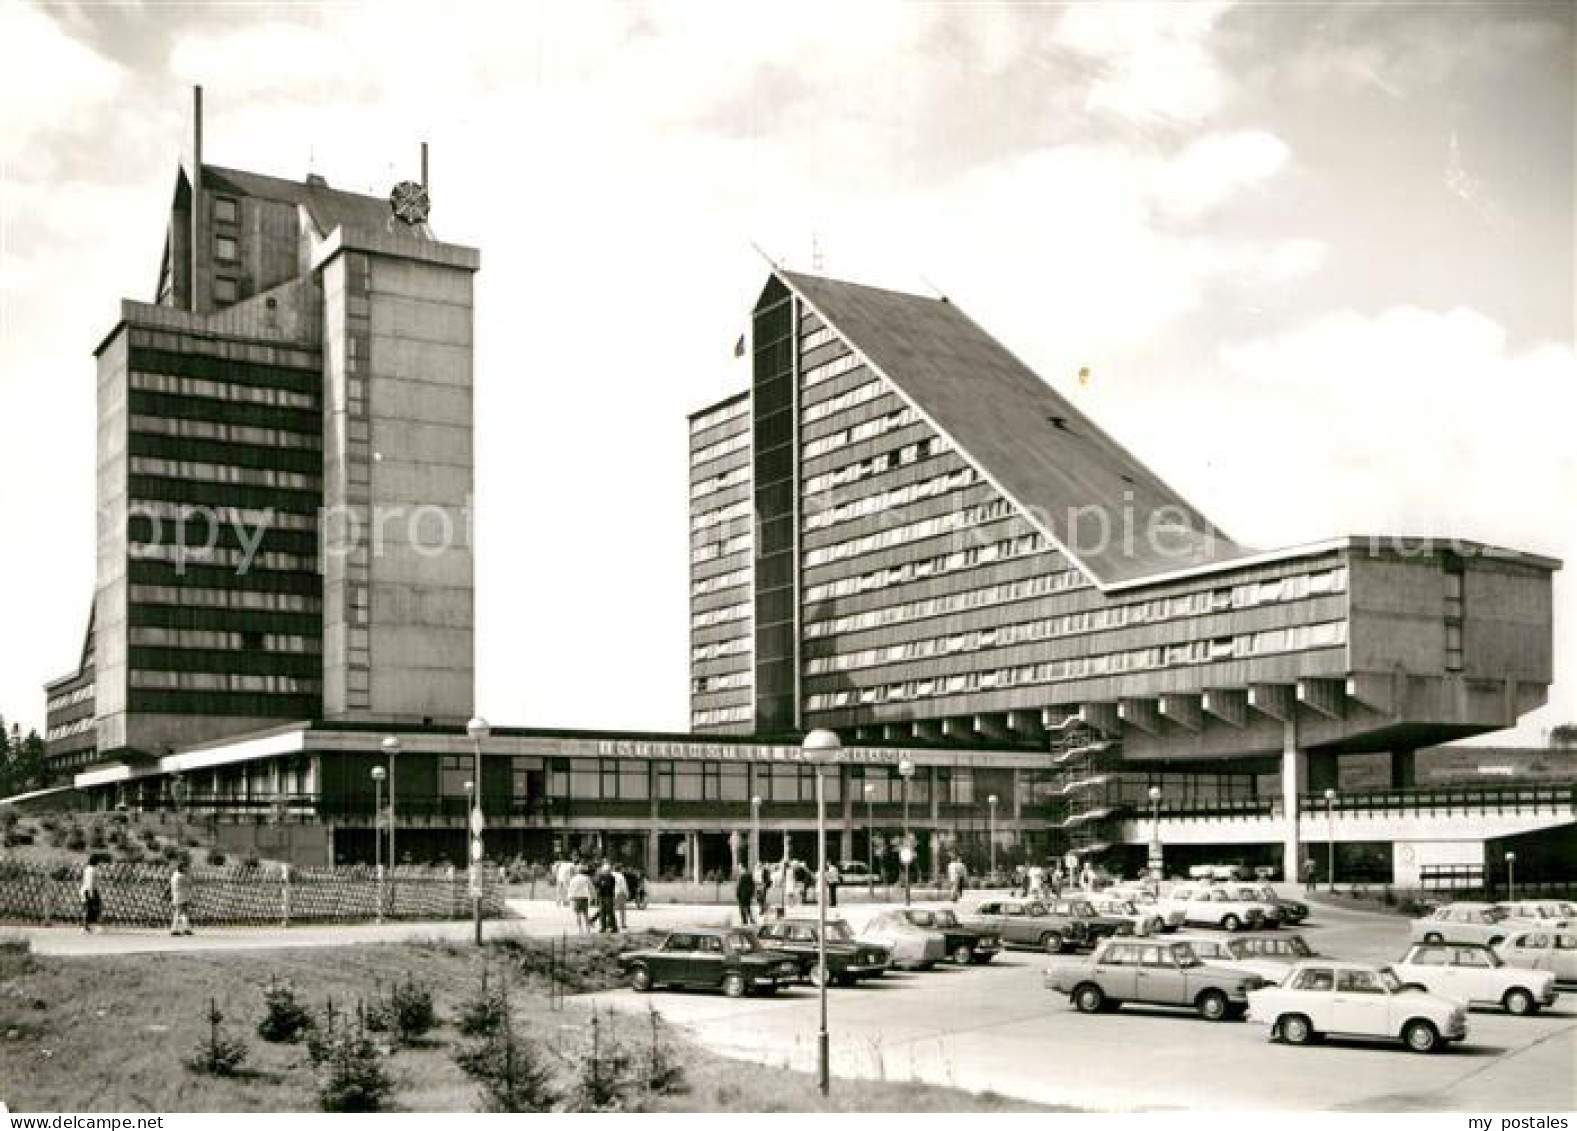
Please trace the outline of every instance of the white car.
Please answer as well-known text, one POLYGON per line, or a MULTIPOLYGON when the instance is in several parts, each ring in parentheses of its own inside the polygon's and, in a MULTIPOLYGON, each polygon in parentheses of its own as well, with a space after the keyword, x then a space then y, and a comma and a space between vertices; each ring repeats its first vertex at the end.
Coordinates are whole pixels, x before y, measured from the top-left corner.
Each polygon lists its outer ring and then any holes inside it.
POLYGON ((1263 924, 1263 912, 1259 904, 1235 899, 1226 891, 1208 884, 1183 883, 1175 885, 1160 901, 1162 908, 1181 910, 1186 924, 1218 927, 1230 931, 1257 927, 1263 924))
POLYGON ((1270 1026, 1272 1038, 1294 1045, 1306 1045, 1325 1035, 1333 1035, 1400 1040, 1413 1052, 1428 1053, 1467 1036, 1465 1004, 1404 983, 1391 968, 1314 958, 1293 968, 1281 985, 1250 991, 1248 1020, 1270 1026))
POLYGON ((1186 934, 1177 936, 1178 941, 1186 941, 1202 960, 1213 963, 1227 963, 1252 972, 1271 984, 1279 984, 1294 965, 1319 956, 1301 935, 1290 934, 1266 935, 1241 935, 1229 937, 1186 934))
POLYGON ((1287 919, 1286 913, 1281 903, 1273 897, 1267 899, 1259 884, 1222 883, 1215 885, 1232 897, 1260 908, 1263 916, 1264 926, 1271 928, 1280 927, 1287 919))
POLYGON ((1529 1015, 1555 1002, 1554 973, 1507 966, 1492 949, 1479 945, 1419 943, 1412 945, 1402 961, 1392 967, 1405 983, 1415 983, 1434 993, 1473 1004, 1490 1004, 1504 1007, 1507 1012, 1516 1015, 1529 1015))
POLYGON ((1141 908, 1132 900, 1101 892, 1090 894, 1089 901, 1099 914, 1128 921, 1133 925, 1133 934, 1143 936, 1158 934, 1166 929, 1166 919, 1154 908, 1141 908))
POLYGON ((1130 901, 1143 911, 1152 913, 1160 917, 1163 923, 1162 931, 1175 931, 1184 924, 1184 913, 1181 907, 1165 907, 1156 892, 1147 887, 1123 885, 1109 889, 1105 894, 1113 898, 1130 901))
POLYGON ((1495 948, 1496 953, 1507 965, 1536 970, 1548 970, 1560 983, 1577 983, 1577 933, 1535 928, 1516 929, 1495 948))
POLYGON ((893 968, 927 970, 948 957, 947 940, 941 932, 917 926, 906 919, 900 911, 892 910, 875 915, 856 937, 856 942, 871 943, 884 947, 890 952, 890 963, 893 968))
POLYGON ((1502 940, 1518 924, 1507 924, 1505 914, 1494 906, 1486 903, 1460 902, 1444 906, 1424 918, 1413 920, 1410 927, 1411 941, 1483 944, 1493 946, 1502 940))
POLYGON ((1549 929, 1565 929, 1572 926, 1571 918, 1564 910, 1560 903, 1553 901, 1502 901, 1493 906, 1502 911, 1508 919, 1549 929))

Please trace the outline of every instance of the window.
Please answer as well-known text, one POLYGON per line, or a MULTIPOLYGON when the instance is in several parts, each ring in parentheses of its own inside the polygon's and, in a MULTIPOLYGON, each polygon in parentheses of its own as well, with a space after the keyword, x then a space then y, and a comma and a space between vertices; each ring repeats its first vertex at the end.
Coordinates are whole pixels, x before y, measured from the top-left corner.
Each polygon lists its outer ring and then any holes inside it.
POLYGON ((714 954, 721 954, 723 950, 722 939, 718 936, 699 936, 697 949, 703 953, 714 954))
POLYGON ((1420 948, 1413 957, 1412 964, 1420 966, 1442 967, 1446 965, 1446 952, 1438 948, 1420 948))
POLYGON ((223 276, 216 276, 214 280, 214 298, 216 302, 232 303, 238 300, 238 285, 236 279, 223 276))
POLYGON ((1366 994, 1382 994, 1383 990, 1373 971, 1347 969, 1338 972, 1336 988, 1338 992, 1366 994))
POLYGON ((238 219, 238 201, 232 198, 216 197, 214 201, 214 219, 219 222, 228 223, 235 223, 238 219))
POLYGON ((1453 958, 1453 964, 1459 967, 1488 968, 1492 965, 1491 961, 1487 953, 1472 947, 1460 947, 1455 950, 1453 958))
POLYGON ((1298 976, 1292 988, 1305 991, 1331 991, 1334 984, 1333 972, 1327 968, 1312 968, 1303 970, 1298 976))
POLYGON ((233 236, 220 235, 215 238, 215 258, 222 262, 236 262, 238 258, 238 242, 233 236))

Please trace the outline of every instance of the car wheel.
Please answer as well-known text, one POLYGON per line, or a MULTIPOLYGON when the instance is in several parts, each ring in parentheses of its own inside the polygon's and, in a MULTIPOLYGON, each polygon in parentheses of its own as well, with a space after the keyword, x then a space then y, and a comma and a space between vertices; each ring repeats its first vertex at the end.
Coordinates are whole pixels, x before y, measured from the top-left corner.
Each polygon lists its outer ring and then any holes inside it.
POLYGON ((1520 1016, 1532 1014, 1537 1011, 1537 1005, 1531 993, 1521 988, 1512 988, 1505 993, 1503 1000, 1504 1007, 1508 1013, 1520 1016))
POLYGON ((968 944, 961 944, 952 951, 952 960, 956 965, 967 966, 972 963, 974 956, 974 948, 968 944))
POLYGON ((1302 1014, 1290 1014, 1279 1019, 1276 1029, 1282 1040, 1291 1045, 1299 1046, 1309 1044, 1313 1041, 1315 1034, 1309 1019, 1302 1014))
POLYGON ((1434 1025, 1427 1020, 1415 1019, 1403 1027, 1402 1038, 1409 1049, 1414 1052, 1427 1053, 1434 1051, 1440 1043, 1439 1035, 1434 1025))
POLYGON ((1221 920, 1221 926, 1229 932, 1237 932, 1241 927, 1241 921, 1236 915, 1228 914, 1221 920))
POLYGON ((819 964, 813 964, 807 972, 808 979, 811 985, 819 988, 827 981, 825 968, 819 964))
POLYGON ((1039 941, 1041 949, 1048 954, 1056 955, 1064 952, 1066 944, 1062 936, 1055 932, 1047 932, 1041 936, 1039 941))
POLYGON ((1425 934, 1421 940, 1426 943, 1437 944, 1444 942, 1443 936, 1438 932, 1431 931, 1425 934))
POLYGON ((643 993, 648 992, 652 987, 652 981, 649 970, 645 965, 638 964, 631 968, 629 975, 629 987, 636 992, 643 993))
POLYGON ((1073 994, 1073 1003, 1079 1011, 1090 1014, 1102 1012, 1106 1009, 1106 998, 1100 987, 1092 983, 1085 983, 1077 987, 1073 994))
POLYGON ((1196 1010, 1203 1019, 1210 1021, 1222 1021, 1228 1016, 1230 1004, 1225 994, 1218 990, 1210 990, 1201 994, 1196 1002, 1196 1010))
POLYGON ((742 998, 746 994, 748 987, 745 979, 741 973, 731 972, 725 975, 722 984, 722 989, 725 995, 730 998, 742 998))

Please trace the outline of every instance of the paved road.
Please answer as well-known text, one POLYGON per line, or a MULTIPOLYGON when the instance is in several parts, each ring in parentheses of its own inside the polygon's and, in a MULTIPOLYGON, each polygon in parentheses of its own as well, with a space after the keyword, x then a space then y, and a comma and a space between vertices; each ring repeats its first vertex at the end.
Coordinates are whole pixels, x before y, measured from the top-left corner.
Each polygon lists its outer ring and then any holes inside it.
MULTIPOLYGON (((1085 1016, 1042 987, 1047 958, 1027 951, 1009 951, 988 967, 901 974, 828 995, 834 1075, 923 1081, 1099 1110, 1272 1110, 1569 1111, 1577 1108, 1577 995, 1567 994, 1551 1010, 1532 1018, 1513 1018, 1497 1011, 1474 1011, 1467 1044, 1428 1058, 1382 1045, 1334 1042, 1301 1049, 1270 1043, 1265 1027, 1244 1023, 1207 1024, 1186 1013, 1125 1007, 1116 1014, 1085 1016)), ((817 995, 802 988, 773 999, 728 1000, 720 995, 674 992, 645 996, 621 990, 596 996, 602 1004, 641 1011, 654 1002, 666 1017, 721 1053, 763 1063, 814 1071, 817 995)), ((1395 959, 1406 945, 1406 920, 1339 909, 1317 908, 1305 933, 1320 952, 1365 959, 1395 959)), ((866 910, 849 908, 847 917, 857 926, 866 910)))

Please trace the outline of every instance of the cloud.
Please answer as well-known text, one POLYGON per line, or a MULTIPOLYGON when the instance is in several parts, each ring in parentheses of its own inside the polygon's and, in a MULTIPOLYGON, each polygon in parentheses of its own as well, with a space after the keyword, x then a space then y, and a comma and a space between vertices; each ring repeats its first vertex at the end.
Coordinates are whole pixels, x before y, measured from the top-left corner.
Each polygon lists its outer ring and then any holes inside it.
POLYGON ((1073 4, 1065 11, 1057 30, 1056 41, 1097 61, 1101 71, 1087 94, 1086 106, 1141 123, 1160 121, 1199 122, 1213 114, 1225 101, 1231 84, 1210 49, 1210 33, 1231 5, 1222 3, 1158 3, 1073 4))
POLYGON ((1290 159, 1291 149, 1280 138, 1264 130, 1244 130, 1236 132, 1211 134, 1190 143, 1159 174, 1157 197, 1163 209, 1178 217, 1197 219, 1248 188, 1259 185, 1279 173, 1290 159))
POLYGON ((125 78, 120 67, 70 36, 40 6, 0 3, 0 103, 5 106, 5 129, 0 132, 0 162, 38 165, 47 149, 39 143, 44 136, 85 130, 92 118, 115 100, 125 78))

